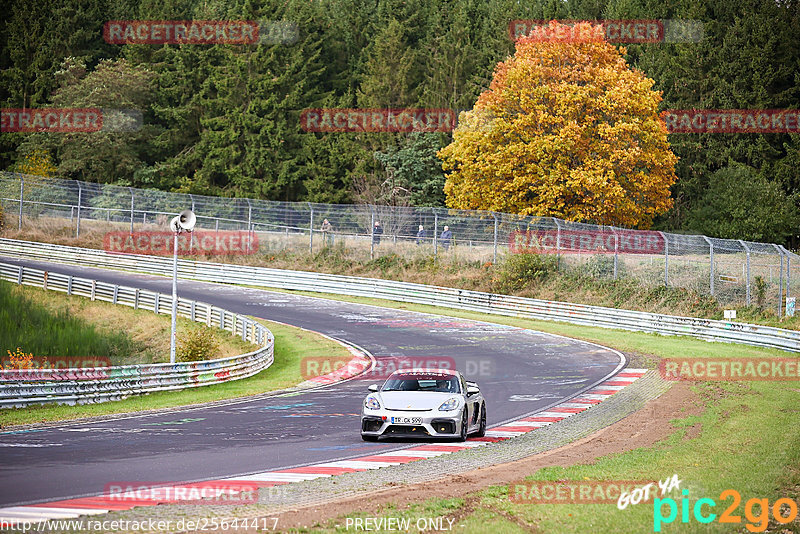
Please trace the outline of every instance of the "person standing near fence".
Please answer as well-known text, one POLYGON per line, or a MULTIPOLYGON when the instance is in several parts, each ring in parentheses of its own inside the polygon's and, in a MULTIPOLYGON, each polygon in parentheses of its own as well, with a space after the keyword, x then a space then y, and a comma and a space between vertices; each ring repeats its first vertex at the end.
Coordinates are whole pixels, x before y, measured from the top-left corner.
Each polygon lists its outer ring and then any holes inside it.
POLYGON ((373 230, 372 239, 373 237, 373 244, 379 245, 381 240, 381 236, 383 233, 383 229, 380 222, 376 221, 373 230))
POLYGON ((423 244, 427 236, 426 237, 426 232, 424 229, 423 225, 419 225, 419 227, 418 231, 416 235, 416 245, 420 245, 423 244))
POLYGON ((324 246, 332 246, 334 238, 333 233, 333 229, 331 224, 328 219, 324 219, 320 229, 322 233, 324 246))
POLYGON ((440 238, 442 242, 442 247, 446 252, 449 248, 451 243, 452 237, 452 233, 449 228, 449 226, 444 226, 444 230, 441 234, 440 238))

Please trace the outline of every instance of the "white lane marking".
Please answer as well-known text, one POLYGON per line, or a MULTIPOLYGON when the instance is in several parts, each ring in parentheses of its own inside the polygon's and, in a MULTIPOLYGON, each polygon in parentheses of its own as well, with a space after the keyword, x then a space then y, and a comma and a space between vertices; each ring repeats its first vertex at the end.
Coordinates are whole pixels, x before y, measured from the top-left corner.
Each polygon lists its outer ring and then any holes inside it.
POLYGON ((563 418, 575 415, 577 414, 572 413, 552 412, 544 411, 533 414, 528 417, 558 417, 563 418))
POLYGON ((520 435, 526 433, 523 431, 518 432, 506 431, 499 431, 487 430, 486 435, 488 437, 512 437, 520 435))
POLYGON ((62 519, 79 517, 81 513, 74 511, 59 511, 55 508, 37 507, 9 507, 0 509, 0 516, 6 517, 31 518, 38 518, 40 517, 58 519, 62 519))
POLYGON ((423 451, 411 449, 404 449, 406 450, 389 453, 382 453, 375 456, 392 456, 415 457, 426 458, 439 456, 452 453, 445 451, 423 451))
POLYGON ((326 474, 287 473, 282 473, 266 472, 243 477, 241 476, 222 480, 256 481, 274 481, 278 482, 282 481, 291 482, 296 482, 324 477, 329 477, 332 475, 326 474))
POLYGON ((563 403, 556 406, 553 408, 577 408, 586 409, 588 405, 579 403, 574 403, 566 402, 568 403, 563 403))
POLYGON ((375 469, 392 465, 399 463, 400 462, 357 461, 359 460, 345 460, 341 461, 338 461, 321 464, 317 464, 310 467, 327 467, 340 468, 363 469, 375 469))

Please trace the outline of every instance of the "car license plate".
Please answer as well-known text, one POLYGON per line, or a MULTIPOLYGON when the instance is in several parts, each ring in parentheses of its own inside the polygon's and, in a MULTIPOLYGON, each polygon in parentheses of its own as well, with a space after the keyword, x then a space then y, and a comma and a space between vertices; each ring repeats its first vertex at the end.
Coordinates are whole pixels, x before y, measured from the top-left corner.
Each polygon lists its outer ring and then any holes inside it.
POLYGON ((392 417, 391 422, 395 424, 422 424, 422 417, 392 417))

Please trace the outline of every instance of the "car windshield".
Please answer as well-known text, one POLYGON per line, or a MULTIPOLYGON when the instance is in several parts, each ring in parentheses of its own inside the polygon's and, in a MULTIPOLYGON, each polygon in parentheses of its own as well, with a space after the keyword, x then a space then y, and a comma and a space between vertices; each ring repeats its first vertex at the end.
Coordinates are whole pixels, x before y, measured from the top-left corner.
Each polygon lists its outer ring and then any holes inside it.
POLYGON ((389 376, 381 391, 414 391, 445 392, 458 393, 460 389, 458 377, 455 375, 447 373, 434 373, 428 372, 424 373, 406 373, 389 376))

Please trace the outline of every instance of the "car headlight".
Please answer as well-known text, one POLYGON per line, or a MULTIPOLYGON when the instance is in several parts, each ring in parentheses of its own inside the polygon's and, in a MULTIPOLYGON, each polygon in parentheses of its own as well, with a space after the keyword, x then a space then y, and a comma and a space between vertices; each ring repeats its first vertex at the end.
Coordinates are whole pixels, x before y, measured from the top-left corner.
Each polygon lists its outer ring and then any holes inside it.
POLYGON ((439 407, 439 411, 451 411, 457 408, 460 400, 456 397, 450 399, 445 402, 439 407))
POLYGON ((378 398, 376 398, 372 396, 368 396, 365 401, 365 406, 369 409, 376 410, 380 409, 380 405, 377 399, 378 398))

